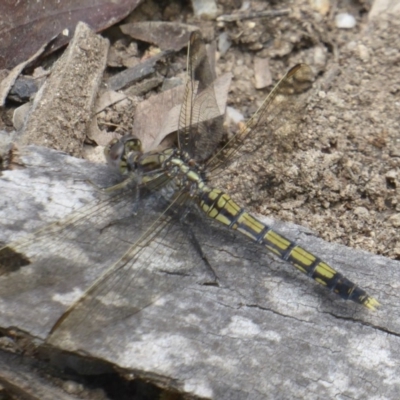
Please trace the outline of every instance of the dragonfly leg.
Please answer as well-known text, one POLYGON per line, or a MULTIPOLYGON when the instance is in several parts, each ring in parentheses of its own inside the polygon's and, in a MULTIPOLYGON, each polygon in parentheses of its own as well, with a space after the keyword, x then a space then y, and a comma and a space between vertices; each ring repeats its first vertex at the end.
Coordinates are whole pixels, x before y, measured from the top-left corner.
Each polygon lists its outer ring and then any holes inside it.
POLYGON ((104 193, 109 193, 120 190, 124 189, 131 185, 135 186, 134 191, 134 195, 132 201, 132 211, 133 215, 137 215, 138 208, 140 196, 140 186, 137 177, 131 174, 128 178, 117 184, 107 187, 100 187, 92 181, 88 180, 87 182, 91 185, 98 191, 104 193))
POLYGON ((203 261, 209 275, 211 279, 207 282, 204 282, 205 285, 212 286, 219 286, 219 279, 216 273, 208 260, 206 255, 203 250, 201 245, 196 236, 192 228, 192 225, 187 222, 186 220, 188 213, 188 209, 179 217, 179 221, 182 227, 188 235, 189 240, 192 244, 195 250, 203 261))
POLYGON ((108 193, 110 193, 114 191, 123 189, 132 184, 132 182, 136 183, 137 186, 139 186, 137 177, 133 174, 128 177, 128 178, 117 184, 109 187, 103 188, 98 188, 102 191, 108 193))

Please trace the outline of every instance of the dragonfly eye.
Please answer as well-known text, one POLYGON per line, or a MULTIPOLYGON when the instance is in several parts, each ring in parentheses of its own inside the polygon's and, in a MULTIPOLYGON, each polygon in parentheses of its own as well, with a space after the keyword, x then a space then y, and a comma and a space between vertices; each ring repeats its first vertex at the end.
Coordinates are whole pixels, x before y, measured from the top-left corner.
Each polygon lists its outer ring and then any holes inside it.
POLYGON ((121 161, 122 156, 124 153, 124 144, 121 140, 115 139, 114 139, 105 147, 104 152, 104 154, 108 164, 113 167, 118 168, 121 161))
POLYGON ((119 169, 124 161, 126 165, 126 160, 132 157, 132 154, 137 153, 141 153, 142 146, 141 141, 137 138, 133 136, 126 136, 120 139, 114 139, 105 147, 104 152, 107 162, 110 166, 119 169))
POLYGON ((142 152, 142 145, 141 140, 134 136, 127 136, 123 138, 123 140, 125 148, 125 154, 127 154, 131 152, 142 152))

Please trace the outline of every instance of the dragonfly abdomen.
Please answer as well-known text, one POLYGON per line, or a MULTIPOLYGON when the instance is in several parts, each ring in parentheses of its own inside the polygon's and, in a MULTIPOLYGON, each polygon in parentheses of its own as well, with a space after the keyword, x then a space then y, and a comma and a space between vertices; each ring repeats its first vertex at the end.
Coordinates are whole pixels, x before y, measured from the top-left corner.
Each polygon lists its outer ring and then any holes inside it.
POLYGON ((282 259, 289 262, 299 270, 346 300, 351 300, 372 309, 376 308, 379 304, 374 298, 369 296, 364 290, 338 272, 322 260, 298 245, 294 242, 286 238, 247 212, 235 202, 231 198, 229 195, 218 189, 212 189, 207 187, 201 194, 199 204, 201 208, 207 215, 232 229, 237 230, 251 239, 263 245, 271 252, 282 259))

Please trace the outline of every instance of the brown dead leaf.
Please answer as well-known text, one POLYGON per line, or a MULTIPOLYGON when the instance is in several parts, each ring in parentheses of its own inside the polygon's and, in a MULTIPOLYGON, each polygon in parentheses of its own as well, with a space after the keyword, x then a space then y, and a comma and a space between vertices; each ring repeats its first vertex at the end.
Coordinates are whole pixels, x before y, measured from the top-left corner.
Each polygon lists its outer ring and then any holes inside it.
MULTIPOLYGON (((184 93, 184 85, 171 89, 151 97, 147 100, 140 103, 135 111, 135 120, 132 133, 142 141, 144 151, 149 151, 157 147, 164 139, 170 133, 177 131, 180 111, 184 93)), ((213 114, 202 115, 198 122, 215 118, 219 116, 224 115, 225 111, 228 93, 232 77, 230 73, 226 73, 214 81, 213 85, 208 88, 197 97, 194 106, 196 108, 196 102, 201 102, 213 90, 219 109, 219 113, 213 114)))
POLYGON ((100 31, 116 23, 128 15, 138 4, 140 0, 115 0, 111 2, 107 0, 70 0, 66 1, 48 0, 44 6, 42 2, 25 1, 19 2, 2 2, 0 17, 0 63, 0 69, 4 68, 8 69, 12 68, 28 59, 43 46, 55 38, 48 52, 49 53, 68 43, 74 35, 76 24, 80 21, 86 22, 94 31, 100 31))
POLYGON ((162 50, 171 50, 178 51, 187 45, 190 35, 190 33, 199 29, 198 27, 186 24, 173 22, 151 21, 147 21, 145 22, 137 22, 124 25, 120 27, 123 33, 132 37, 132 38, 156 45, 162 50))

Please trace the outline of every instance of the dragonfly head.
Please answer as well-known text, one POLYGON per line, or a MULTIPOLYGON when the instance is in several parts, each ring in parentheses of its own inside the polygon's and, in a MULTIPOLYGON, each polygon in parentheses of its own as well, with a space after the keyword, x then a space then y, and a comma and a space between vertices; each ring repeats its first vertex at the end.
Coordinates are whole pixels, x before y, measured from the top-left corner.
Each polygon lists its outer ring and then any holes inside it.
POLYGON ((105 147, 104 152, 107 162, 110 166, 119 170, 123 174, 128 173, 131 169, 132 160, 137 159, 142 153, 142 146, 141 141, 137 138, 133 136, 128 135, 120 139, 114 139, 105 147))

